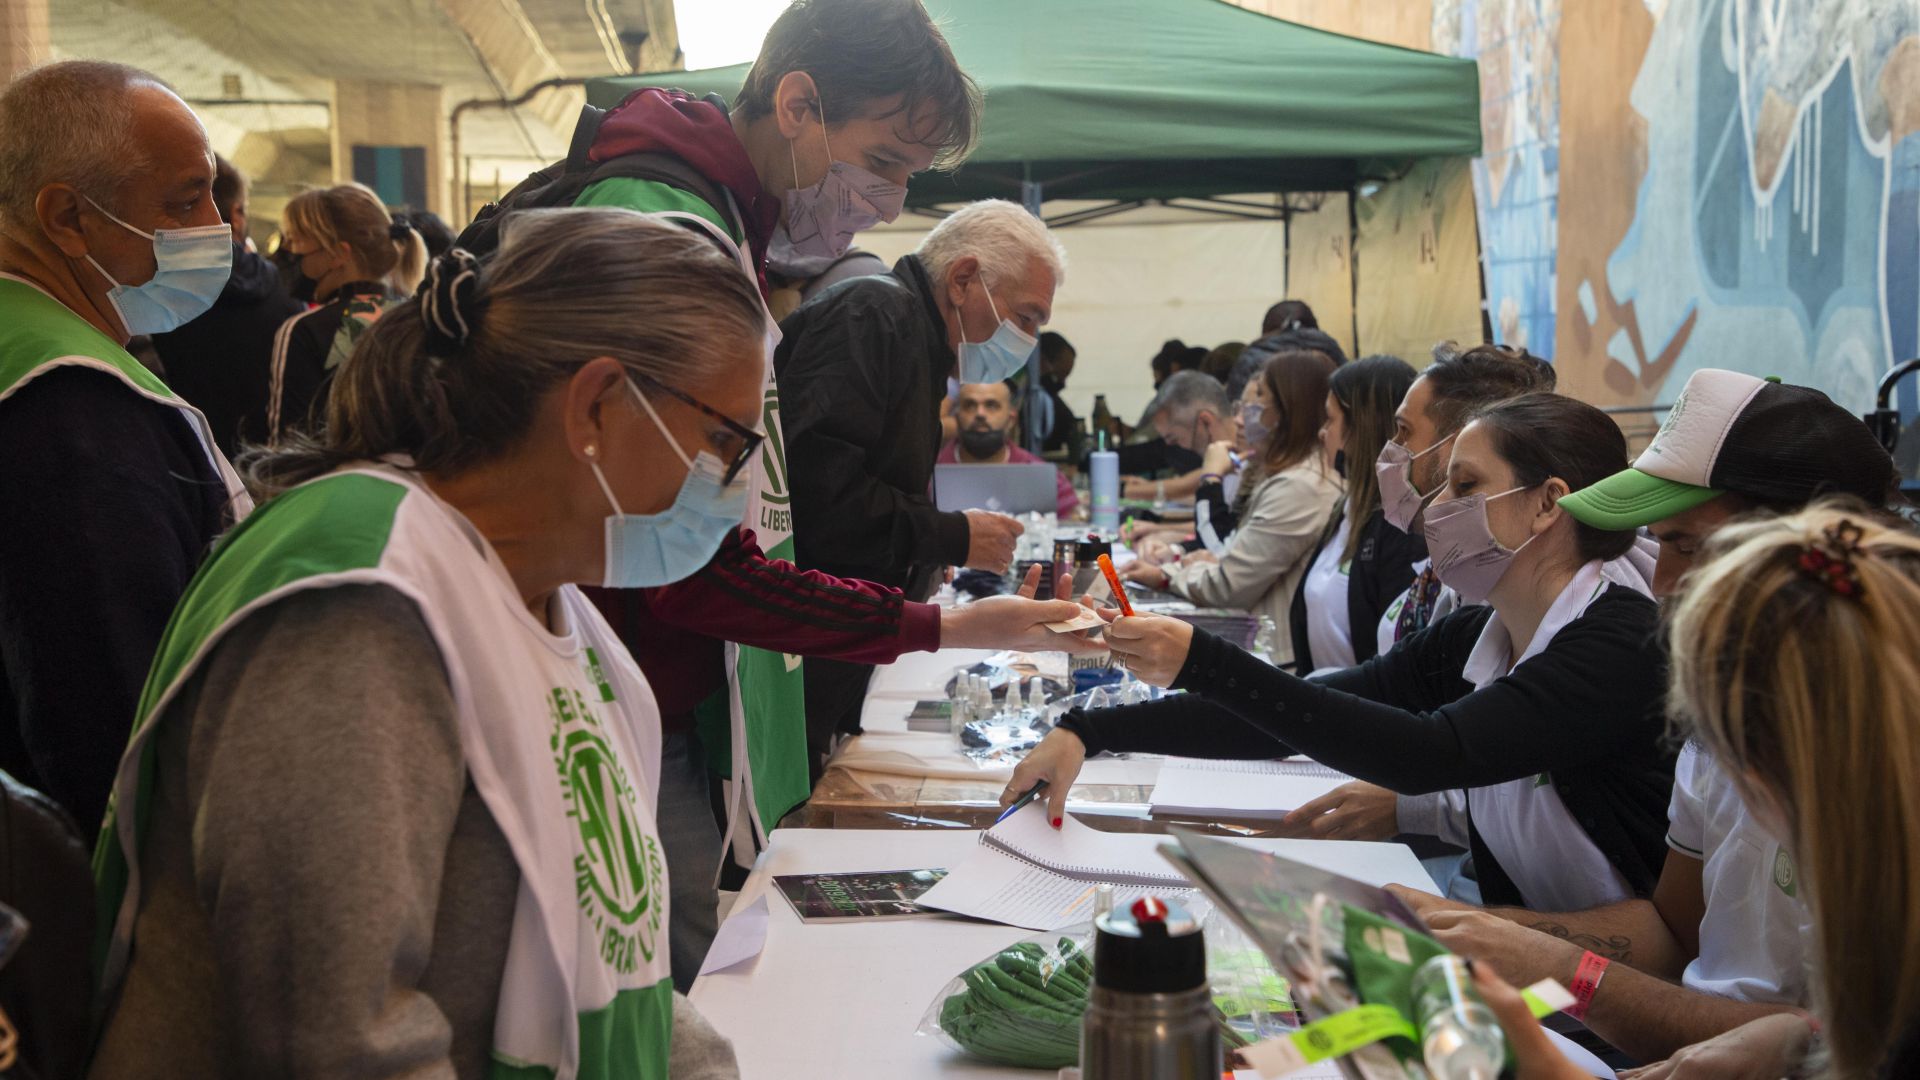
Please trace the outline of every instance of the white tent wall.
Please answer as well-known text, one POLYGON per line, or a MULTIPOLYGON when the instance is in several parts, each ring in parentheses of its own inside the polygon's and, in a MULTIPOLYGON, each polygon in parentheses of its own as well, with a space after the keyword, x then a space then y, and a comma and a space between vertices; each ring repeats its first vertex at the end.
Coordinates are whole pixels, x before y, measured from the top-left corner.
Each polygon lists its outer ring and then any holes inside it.
MULTIPOLYGON (((1247 342, 1256 337, 1264 310, 1285 294, 1285 226, 1282 222, 1203 218, 1179 212, 1179 220, 1155 220, 1157 209, 1059 229, 1055 232, 1069 255, 1066 282, 1056 296, 1050 328, 1064 335, 1077 349, 1077 363, 1064 397, 1077 416, 1090 416, 1095 394, 1104 394, 1114 414, 1131 425, 1153 397, 1149 361, 1169 337, 1207 348, 1230 341, 1247 342)), ((908 215, 893 226, 861 234, 858 245, 891 262, 916 247, 933 222, 908 215)))

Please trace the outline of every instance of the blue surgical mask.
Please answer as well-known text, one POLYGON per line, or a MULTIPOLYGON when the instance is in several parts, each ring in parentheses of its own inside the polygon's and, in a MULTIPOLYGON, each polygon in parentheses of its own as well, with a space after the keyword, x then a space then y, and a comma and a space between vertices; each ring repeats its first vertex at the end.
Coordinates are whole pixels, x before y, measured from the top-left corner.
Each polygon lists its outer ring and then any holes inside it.
POLYGON ((605 568, 603 584, 611 588, 641 588, 662 586, 688 578, 707 565, 729 532, 743 521, 749 491, 743 475, 730 487, 721 484, 725 469, 719 459, 703 449, 690 460, 662 422, 648 399, 629 381, 628 386, 688 471, 673 505, 660 513, 639 516, 622 512, 596 460, 589 463, 613 511, 605 520, 605 568))
POLYGON ((157 264, 153 278, 139 285, 120 284, 89 254, 84 257, 112 285, 107 298, 130 336, 158 334, 172 331, 208 310, 223 291, 231 272, 233 243, 231 229, 225 224, 179 229, 163 229, 150 233, 130 225, 88 198, 95 209, 118 225, 152 242, 157 264))
POLYGON ((986 341, 975 343, 965 341, 964 319, 961 324, 962 341, 958 349, 959 382, 963 384, 1001 382, 1023 369, 1037 348, 1037 338, 1027 334, 1009 320, 1001 319, 990 292, 982 283, 982 287, 986 294, 992 311, 999 323, 995 331, 986 341))

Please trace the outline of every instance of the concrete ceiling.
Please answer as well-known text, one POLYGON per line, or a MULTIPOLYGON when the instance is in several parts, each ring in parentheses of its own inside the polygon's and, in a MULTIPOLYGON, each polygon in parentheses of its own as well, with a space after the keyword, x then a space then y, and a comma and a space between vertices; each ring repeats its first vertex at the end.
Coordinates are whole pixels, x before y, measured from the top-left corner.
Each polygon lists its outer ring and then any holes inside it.
MULTIPOLYGON (((205 117, 218 147, 238 153, 243 142, 257 172, 294 174, 310 166, 317 132, 323 137, 328 119, 325 103, 336 79, 439 84, 447 111, 464 100, 512 98, 543 81, 679 66, 671 0, 50 0, 54 55, 113 58, 147 67, 172 83, 205 117), (262 148, 281 144, 295 159, 278 163, 262 148), (233 97, 275 105, 214 104, 233 97)), ((461 154, 490 163, 559 157, 584 95, 564 89, 544 92, 519 109, 481 108, 464 114, 461 154)))

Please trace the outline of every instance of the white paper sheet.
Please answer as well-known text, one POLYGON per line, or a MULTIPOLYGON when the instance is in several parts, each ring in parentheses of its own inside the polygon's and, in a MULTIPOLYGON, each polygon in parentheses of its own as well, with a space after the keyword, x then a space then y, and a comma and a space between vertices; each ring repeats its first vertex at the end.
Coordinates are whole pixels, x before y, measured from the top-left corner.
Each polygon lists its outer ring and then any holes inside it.
POLYGON ((748 905, 735 908, 719 929, 702 964, 699 974, 703 976, 732 968, 758 956, 764 950, 770 918, 767 897, 764 892, 748 905))
POLYGON ((1260 819, 1277 818, 1353 779, 1348 775, 1307 760, 1267 761, 1232 761, 1176 758, 1165 758, 1149 801, 1155 813, 1260 819))
POLYGON ((1089 918, 1099 883, 1114 884, 1114 905, 1122 907, 1147 894, 1180 898, 1191 904, 1200 896, 1156 851, 1164 836, 1099 832, 1068 815, 1058 831, 1047 822, 1045 806, 1031 804, 990 830, 966 859, 919 900, 925 906, 1034 930, 1058 930, 1089 918))

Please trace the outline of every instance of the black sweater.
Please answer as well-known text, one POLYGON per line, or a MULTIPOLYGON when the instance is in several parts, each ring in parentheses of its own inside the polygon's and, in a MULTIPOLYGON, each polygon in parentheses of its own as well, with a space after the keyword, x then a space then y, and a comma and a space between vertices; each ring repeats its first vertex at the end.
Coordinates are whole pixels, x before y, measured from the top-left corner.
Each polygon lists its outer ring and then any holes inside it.
POLYGON ((152 658, 177 601, 214 540, 230 521, 229 495, 181 411, 133 392, 116 377, 79 365, 42 373, 0 404, 0 589, 0 768, 51 796, 70 812, 87 838, 96 834, 152 658))
POLYGON ((965 564, 971 535, 964 514, 939 510, 928 493, 941 440, 938 408, 956 361, 928 274, 916 256, 904 256, 889 274, 857 278, 837 284, 786 317, 775 359, 798 565, 842 577, 861 578, 904 589, 909 599, 924 600, 940 567, 965 564))
MULTIPOLYGON (((1143 705, 1068 715, 1059 725, 1078 734, 1090 753, 1133 751, 1229 759, 1268 759, 1297 753, 1404 795, 1485 786, 1547 773, 1569 812, 1637 894, 1650 893, 1665 857, 1666 814, 1672 786, 1673 754, 1664 744, 1665 655, 1655 637, 1658 611, 1652 601, 1629 589, 1608 588, 1539 653, 1477 692, 1460 674, 1492 610, 1484 605, 1457 610, 1366 663, 1316 680, 1298 679, 1197 628, 1174 687, 1192 693, 1143 705)), ((1473 829, 1469 832, 1486 903, 1518 904, 1523 898, 1473 829)))
MULTIPOLYGON (((1389 523, 1377 507, 1364 523, 1348 576, 1347 604, 1351 642, 1356 663, 1363 663, 1376 655, 1378 648, 1378 626, 1388 606, 1409 587, 1414 577, 1413 563, 1427 556, 1424 537, 1412 536, 1389 523)), ((1309 648, 1307 592, 1303 584, 1296 590, 1290 612, 1296 673, 1310 674, 1318 665, 1309 648)), ((1308 563, 1309 568, 1336 535, 1344 510, 1337 512, 1308 563)))

